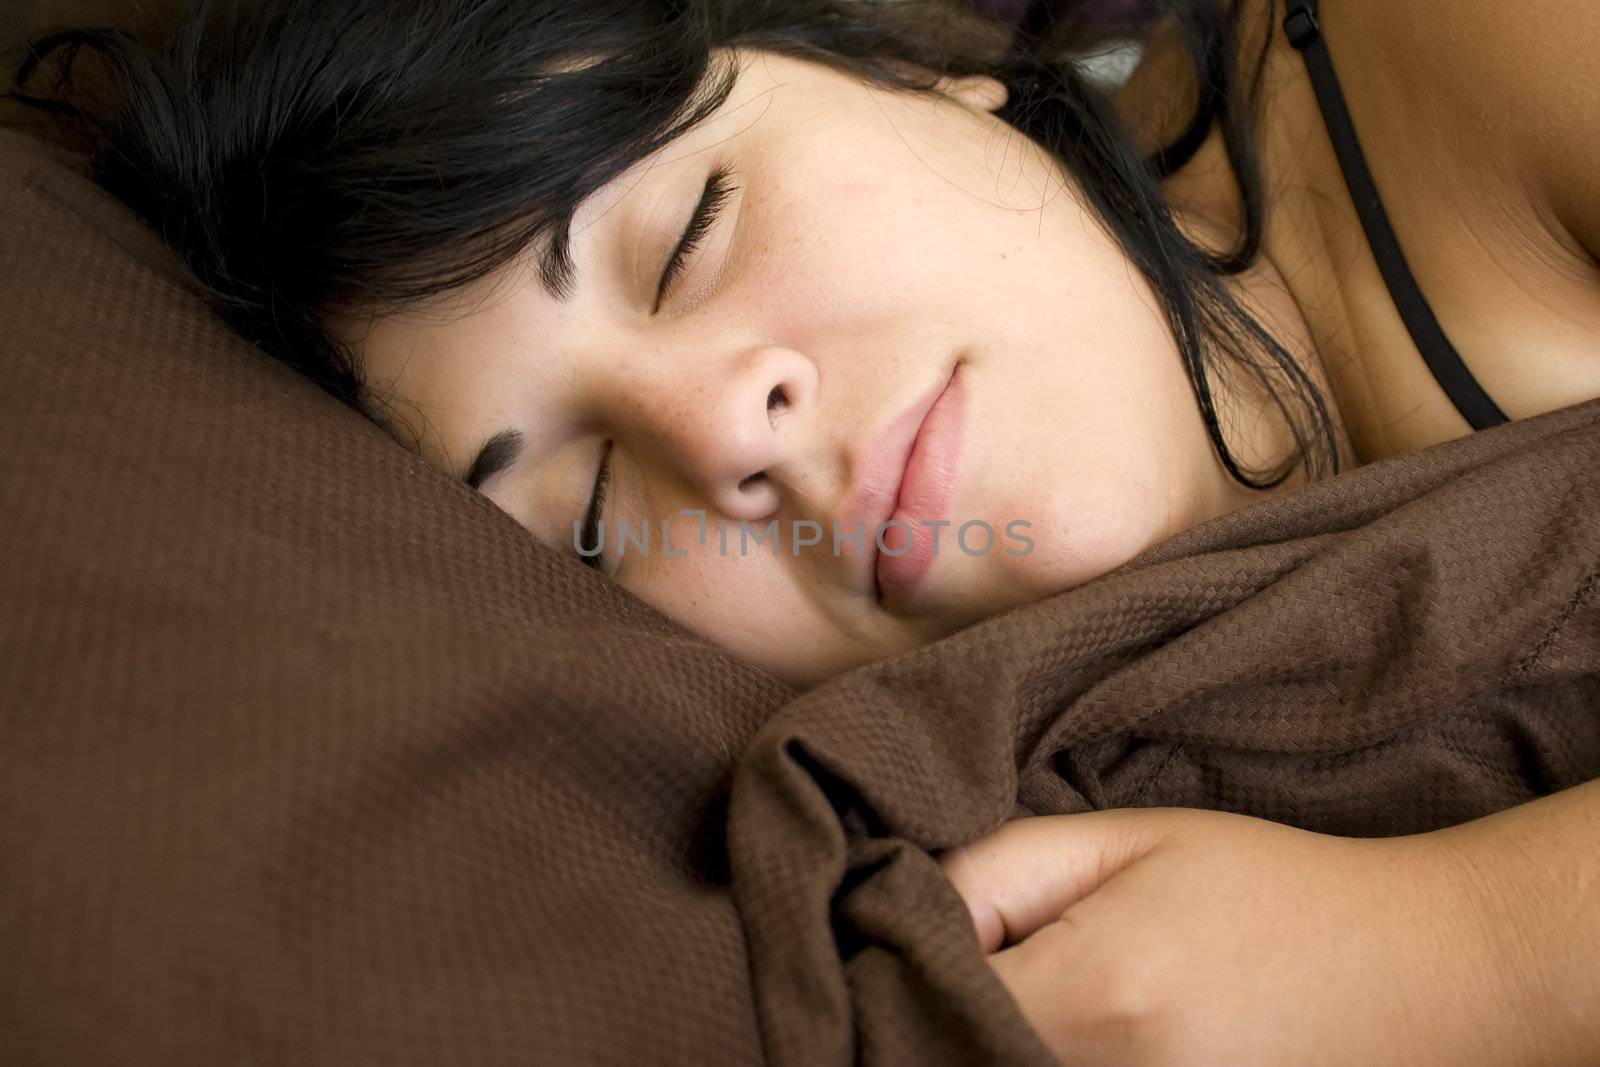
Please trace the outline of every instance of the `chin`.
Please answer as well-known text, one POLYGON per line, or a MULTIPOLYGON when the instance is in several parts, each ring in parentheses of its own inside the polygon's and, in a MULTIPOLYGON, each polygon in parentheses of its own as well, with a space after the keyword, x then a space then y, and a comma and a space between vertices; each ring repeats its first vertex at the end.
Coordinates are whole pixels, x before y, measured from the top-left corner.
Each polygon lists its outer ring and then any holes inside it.
POLYGON ((926 594, 927 608, 911 621, 943 636, 1047 595, 1036 591, 1021 581, 1010 565, 1026 561, 1018 559, 1000 561, 985 559, 965 559, 966 567, 951 567, 946 575, 929 574, 926 594))

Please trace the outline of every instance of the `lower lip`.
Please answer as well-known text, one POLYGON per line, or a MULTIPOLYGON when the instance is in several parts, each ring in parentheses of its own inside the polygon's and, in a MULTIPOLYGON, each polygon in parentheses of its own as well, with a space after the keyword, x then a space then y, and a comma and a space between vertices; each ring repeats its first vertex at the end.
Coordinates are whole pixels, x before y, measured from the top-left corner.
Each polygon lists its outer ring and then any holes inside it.
POLYGON ((933 535, 940 535, 940 552, 946 552, 956 533, 952 527, 931 528, 922 524, 926 521, 949 520, 949 505, 959 473, 960 445, 966 396, 959 365, 944 391, 927 414, 907 464, 894 513, 883 529, 876 564, 878 584, 886 599, 904 599, 926 575, 934 560, 933 535), (902 554, 892 556, 884 547, 902 554))

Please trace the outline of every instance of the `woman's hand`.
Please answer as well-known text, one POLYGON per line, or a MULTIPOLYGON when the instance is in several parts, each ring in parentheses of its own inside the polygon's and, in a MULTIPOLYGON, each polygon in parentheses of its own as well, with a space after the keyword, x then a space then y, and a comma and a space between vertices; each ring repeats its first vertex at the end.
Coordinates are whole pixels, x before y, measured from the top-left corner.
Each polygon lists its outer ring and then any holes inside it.
POLYGON ((1550 1050, 1538 1029, 1550 1021, 1531 1011, 1515 919, 1525 907, 1462 833, 1449 831, 1384 840, 1331 837, 1240 815, 1185 809, 1124 809, 1013 821, 973 844, 944 853, 939 860, 969 908, 990 963, 1041 1037, 1067 1065, 1424 1065, 1523 1064, 1550 1050))

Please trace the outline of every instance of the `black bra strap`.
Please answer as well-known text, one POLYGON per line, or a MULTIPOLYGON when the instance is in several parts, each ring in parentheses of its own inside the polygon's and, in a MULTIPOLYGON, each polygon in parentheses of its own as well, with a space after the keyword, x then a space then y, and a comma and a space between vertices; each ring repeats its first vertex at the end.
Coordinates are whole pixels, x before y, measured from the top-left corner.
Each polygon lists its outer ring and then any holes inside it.
POLYGON ((1389 292, 1413 340, 1440 386, 1476 431, 1510 421, 1476 381, 1441 328, 1408 267, 1368 169, 1316 18, 1317 0, 1292 0, 1283 26, 1290 42, 1303 55, 1331 140, 1361 222, 1389 292))

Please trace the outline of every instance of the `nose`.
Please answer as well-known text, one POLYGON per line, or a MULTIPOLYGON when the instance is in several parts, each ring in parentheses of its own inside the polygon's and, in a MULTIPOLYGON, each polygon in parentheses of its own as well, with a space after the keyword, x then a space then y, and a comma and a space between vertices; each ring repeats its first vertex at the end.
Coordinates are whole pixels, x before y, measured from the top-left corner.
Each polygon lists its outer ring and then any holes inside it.
POLYGON ((691 481, 710 508, 733 521, 755 521, 773 514, 783 502, 783 484, 804 449, 803 433, 817 393, 817 369, 810 358, 792 349, 774 346, 751 346, 721 359, 690 355, 659 370, 647 395, 641 398, 641 413, 665 447, 668 458, 691 481))

